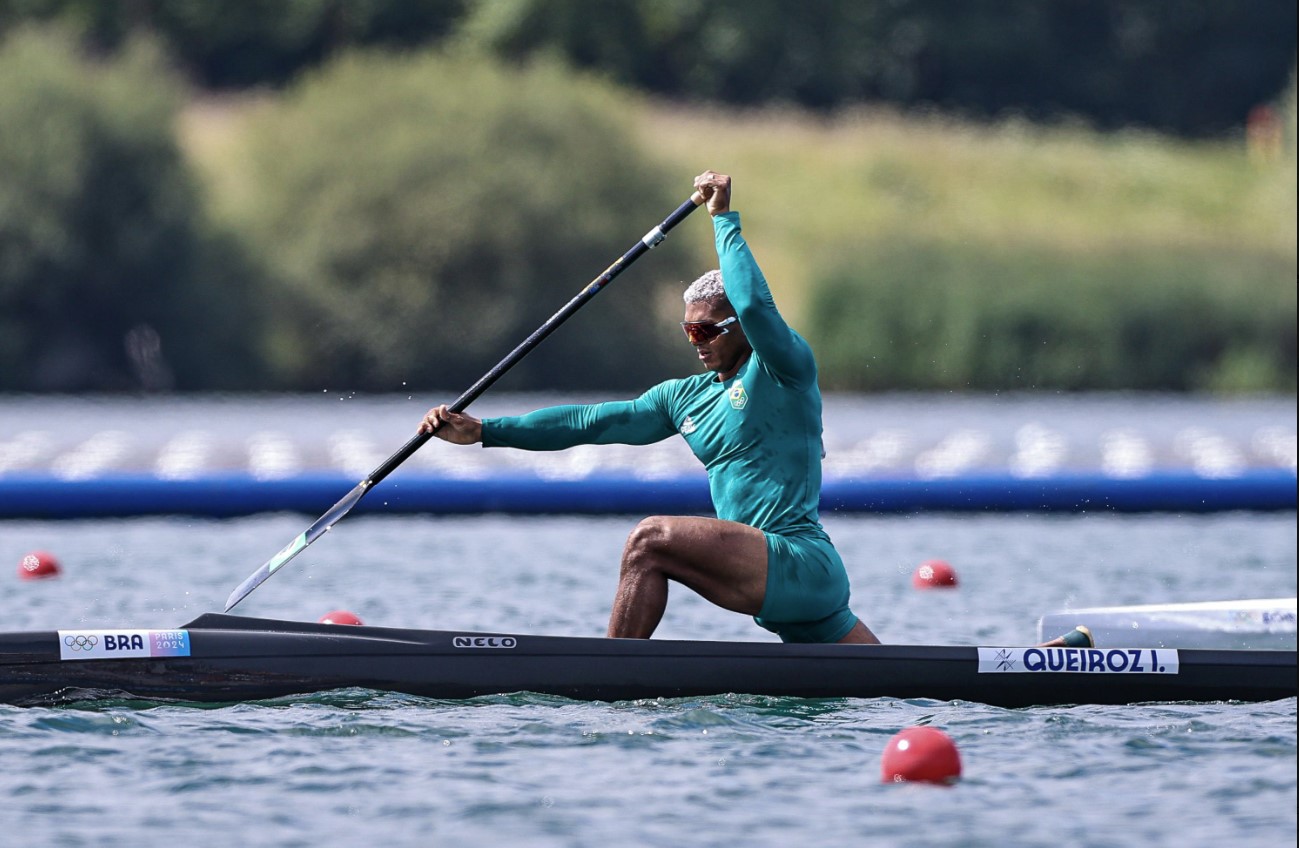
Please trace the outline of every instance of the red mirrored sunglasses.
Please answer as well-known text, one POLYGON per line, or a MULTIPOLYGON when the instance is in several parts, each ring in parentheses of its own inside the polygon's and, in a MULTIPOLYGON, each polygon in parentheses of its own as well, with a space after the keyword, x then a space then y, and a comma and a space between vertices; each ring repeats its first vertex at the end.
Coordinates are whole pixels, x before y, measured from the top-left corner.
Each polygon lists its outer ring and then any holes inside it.
POLYGON ((727 327, 738 320, 736 316, 732 316, 718 323, 707 322, 682 322, 681 325, 690 343, 694 345, 706 344, 716 338, 729 332, 727 327))

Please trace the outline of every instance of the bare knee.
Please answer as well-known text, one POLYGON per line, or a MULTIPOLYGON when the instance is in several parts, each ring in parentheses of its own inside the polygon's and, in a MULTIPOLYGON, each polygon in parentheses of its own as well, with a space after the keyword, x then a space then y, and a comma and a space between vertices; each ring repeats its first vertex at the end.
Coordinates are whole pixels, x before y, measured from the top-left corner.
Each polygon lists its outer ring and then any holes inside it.
POLYGON ((622 550, 622 573, 626 574, 630 571, 668 571, 673 558, 674 540, 679 539, 679 532, 672 516, 649 516, 638 523, 627 537, 627 543, 622 550))
POLYGON ((662 516, 651 516, 640 521, 629 535, 624 549, 622 563, 623 569, 641 567, 651 564, 662 554, 669 549, 672 534, 670 518, 662 516))

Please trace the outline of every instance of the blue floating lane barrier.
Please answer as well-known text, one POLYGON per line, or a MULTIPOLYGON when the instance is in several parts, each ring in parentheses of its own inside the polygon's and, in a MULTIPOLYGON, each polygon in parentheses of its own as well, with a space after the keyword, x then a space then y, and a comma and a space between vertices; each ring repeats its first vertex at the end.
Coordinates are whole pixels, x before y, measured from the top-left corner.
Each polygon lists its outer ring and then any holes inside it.
MULTIPOLYGON (((1250 469, 1229 477, 1205 477, 1190 471, 1162 470, 1135 477, 1113 477, 1098 473, 1071 473, 1029 478, 1003 473, 966 474, 936 479, 909 477, 827 477, 822 488, 822 513, 1001 512, 1207 512, 1235 510, 1275 511, 1296 509, 1296 474, 1288 469, 1250 469)), ((145 473, 112 473, 69 480, 49 473, 15 473, 0 475, 0 518, 60 519, 152 515, 238 516, 269 512, 318 513, 355 485, 355 479, 340 472, 310 472, 263 480, 245 472, 212 473, 185 479, 168 479, 145 473)), ((378 485, 355 509, 359 512, 399 514, 591 514, 710 513, 707 479, 700 472, 643 480, 630 474, 601 472, 580 477, 553 479, 530 473, 506 472, 470 479, 420 472, 396 474, 378 485)))

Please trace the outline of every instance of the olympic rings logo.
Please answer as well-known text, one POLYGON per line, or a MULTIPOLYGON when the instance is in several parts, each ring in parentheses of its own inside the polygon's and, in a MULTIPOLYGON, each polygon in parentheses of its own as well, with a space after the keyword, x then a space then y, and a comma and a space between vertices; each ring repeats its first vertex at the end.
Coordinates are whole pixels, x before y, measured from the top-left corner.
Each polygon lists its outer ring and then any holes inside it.
POLYGON ((97 636, 93 635, 70 635, 64 637, 64 644, 75 651, 87 651, 91 650, 98 644, 99 640, 97 636))

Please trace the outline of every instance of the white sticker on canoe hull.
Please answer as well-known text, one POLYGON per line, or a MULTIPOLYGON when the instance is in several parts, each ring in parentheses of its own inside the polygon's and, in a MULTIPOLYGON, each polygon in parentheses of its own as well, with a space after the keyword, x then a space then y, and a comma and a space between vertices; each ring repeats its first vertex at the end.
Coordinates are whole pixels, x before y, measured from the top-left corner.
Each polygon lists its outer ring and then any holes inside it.
POLYGON ((1138 674, 1179 674, 1179 653, 1174 649, 1135 649, 1055 648, 1005 648, 979 647, 979 673, 1039 673, 1138 674))
POLYGON ((61 660, 90 660, 190 656, 190 639, 187 631, 112 630, 58 630, 61 660))

